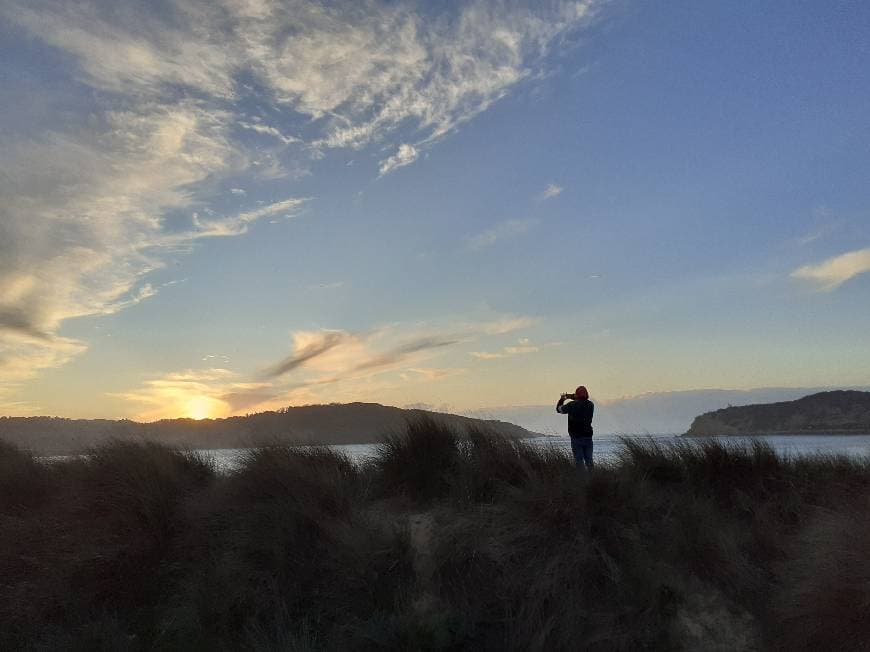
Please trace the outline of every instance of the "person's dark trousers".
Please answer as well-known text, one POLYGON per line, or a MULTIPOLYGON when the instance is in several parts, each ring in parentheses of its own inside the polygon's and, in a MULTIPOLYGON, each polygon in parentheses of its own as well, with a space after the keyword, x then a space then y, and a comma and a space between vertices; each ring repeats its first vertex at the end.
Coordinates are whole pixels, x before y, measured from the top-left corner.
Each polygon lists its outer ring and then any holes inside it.
POLYGON ((587 469, 593 469, 593 442, 592 437, 571 437, 571 444, 572 450, 578 469, 583 463, 587 469))

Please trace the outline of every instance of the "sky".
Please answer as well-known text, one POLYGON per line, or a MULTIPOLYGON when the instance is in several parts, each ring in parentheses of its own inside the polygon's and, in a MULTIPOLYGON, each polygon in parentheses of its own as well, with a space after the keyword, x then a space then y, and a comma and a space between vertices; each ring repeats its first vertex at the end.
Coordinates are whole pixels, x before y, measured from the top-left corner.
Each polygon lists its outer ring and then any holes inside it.
POLYGON ((311 403, 366 401, 462 411, 548 403, 583 383, 595 400, 701 388, 828 387, 870 385, 870 5, 858 1, 731 3, 616 1, 469 2, 214 0, 97 1, 0 0, 0 414, 114 418, 219 417, 311 403))

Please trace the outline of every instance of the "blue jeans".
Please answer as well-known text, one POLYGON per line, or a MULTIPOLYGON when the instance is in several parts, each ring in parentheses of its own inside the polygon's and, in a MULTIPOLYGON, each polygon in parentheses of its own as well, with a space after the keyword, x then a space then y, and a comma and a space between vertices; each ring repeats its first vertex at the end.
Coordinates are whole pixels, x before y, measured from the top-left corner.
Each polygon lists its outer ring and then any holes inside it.
POLYGON ((583 464, 589 469, 593 468, 593 442, 592 437, 571 437, 571 446, 575 461, 578 468, 583 464))

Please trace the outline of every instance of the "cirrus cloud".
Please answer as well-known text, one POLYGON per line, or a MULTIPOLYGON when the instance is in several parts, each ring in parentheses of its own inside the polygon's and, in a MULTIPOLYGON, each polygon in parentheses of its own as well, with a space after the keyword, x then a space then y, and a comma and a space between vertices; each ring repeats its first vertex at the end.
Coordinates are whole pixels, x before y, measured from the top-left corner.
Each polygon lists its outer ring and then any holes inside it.
MULTIPOLYGON (((172 372, 145 379, 137 389, 113 394, 137 406, 136 418, 148 420, 190 413, 193 405, 198 412, 207 406, 210 416, 226 416, 253 410, 274 409, 285 405, 331 402, 339 396, 346 400, 373 400, 398 387, 436 382, 465 373, 466 368, 430 366, 427 362, 455 347, 492 336, 499 336, 535 325, 540 320, 521 316, 506 316, 488 321, 442 324, 438 327, 431 325, 391 325, 360 332, 337 330, 299 330, 291 332, 292 354, 269 366, 253 377, 218 368, 172 372)), ((514 354, 530 343, 522 337, 516 347, 506 347, 514 354)), ((202 361, 209 362, 218 357, 209 355, 202 361)))
POLYGON ((530 2, 470 2, 432 15, 414 3, 366 1, 329 6, 295 0, 169 0, 158 7, 126 0, 114 3, 110 12, 100 0, 0 1, 0 19, 64 58, 65 65, 45 91, 61 100, 71 91, 92 101, 79 116, 42 128, 3 135, 0 168, 0 388, 5 392, 35 370, 63 363, 87 348, 60 335, 62 324, 75 316, 109 314, 149 298, 158 290, 144 278, 205 237, 244 235, 257 220, 279 214, 296 215, 307 199, 293 196, 229 215, 221 199, 228 187, 236 200, 265 180, 292 176, 332 148, 393 147, 394 153, 377 164, 380 176, 414 162, 422 152, 503 97, 520 82, 541 73, 543 57, 564 35, 591 22, 601 2, 593 0, 530 2))
POLYGON ((849 280, 864 273, 870 272, 870 247, 845 253, 835 256, 816 264, 803 266, 790 273, 793 278, 804 280, 813 283, 822 291, 833 291, 849 280))
POLYGON ((545 200, 556 197, 562 193, 563 189, 564 188, 554 183, 550 183, 540 195, 540 200, 545 200))
POLYGON ((382 176, 395 169, 401 167, 411 164, 418 158, 419 152, 414 146, 407 144, 403 144, 399 146, 396 154, 381 162, 379 166, 379 173, 382 176))
POLYGON ((469 249, 477 251, 491 246, 501 240, 518 236, 528 231, 539 223, 537 219, 512 219, 500 223, 485 231, 476 235, 467 238, 467 245, 469 249))

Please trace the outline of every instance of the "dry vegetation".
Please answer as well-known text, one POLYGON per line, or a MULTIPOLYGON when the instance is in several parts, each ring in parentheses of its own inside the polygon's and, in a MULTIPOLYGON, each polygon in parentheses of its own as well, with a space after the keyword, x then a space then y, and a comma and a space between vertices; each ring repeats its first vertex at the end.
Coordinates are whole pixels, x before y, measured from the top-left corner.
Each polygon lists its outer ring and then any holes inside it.
POLYGON ((837 456, 784 459, 762 444, 739 450, 716 442, 657 445, 650 441, 625 441, 617 464, 582 473, 563 455, 474 430, 467 439, 435 421, 422 420, 385 439, 377 459, 360 467, 333 451, 279 446, 249 451, 239 471, 218 475, 207 459, 157 445, 116 442, 97 447, 89 457, 45 466, 14 447, 0 444, 0 649, 252 649, 256 650, 363 649, 729 649, 863 649, 870 637, 870 526, 864 516, 870 489, 870 464, 837 456))

